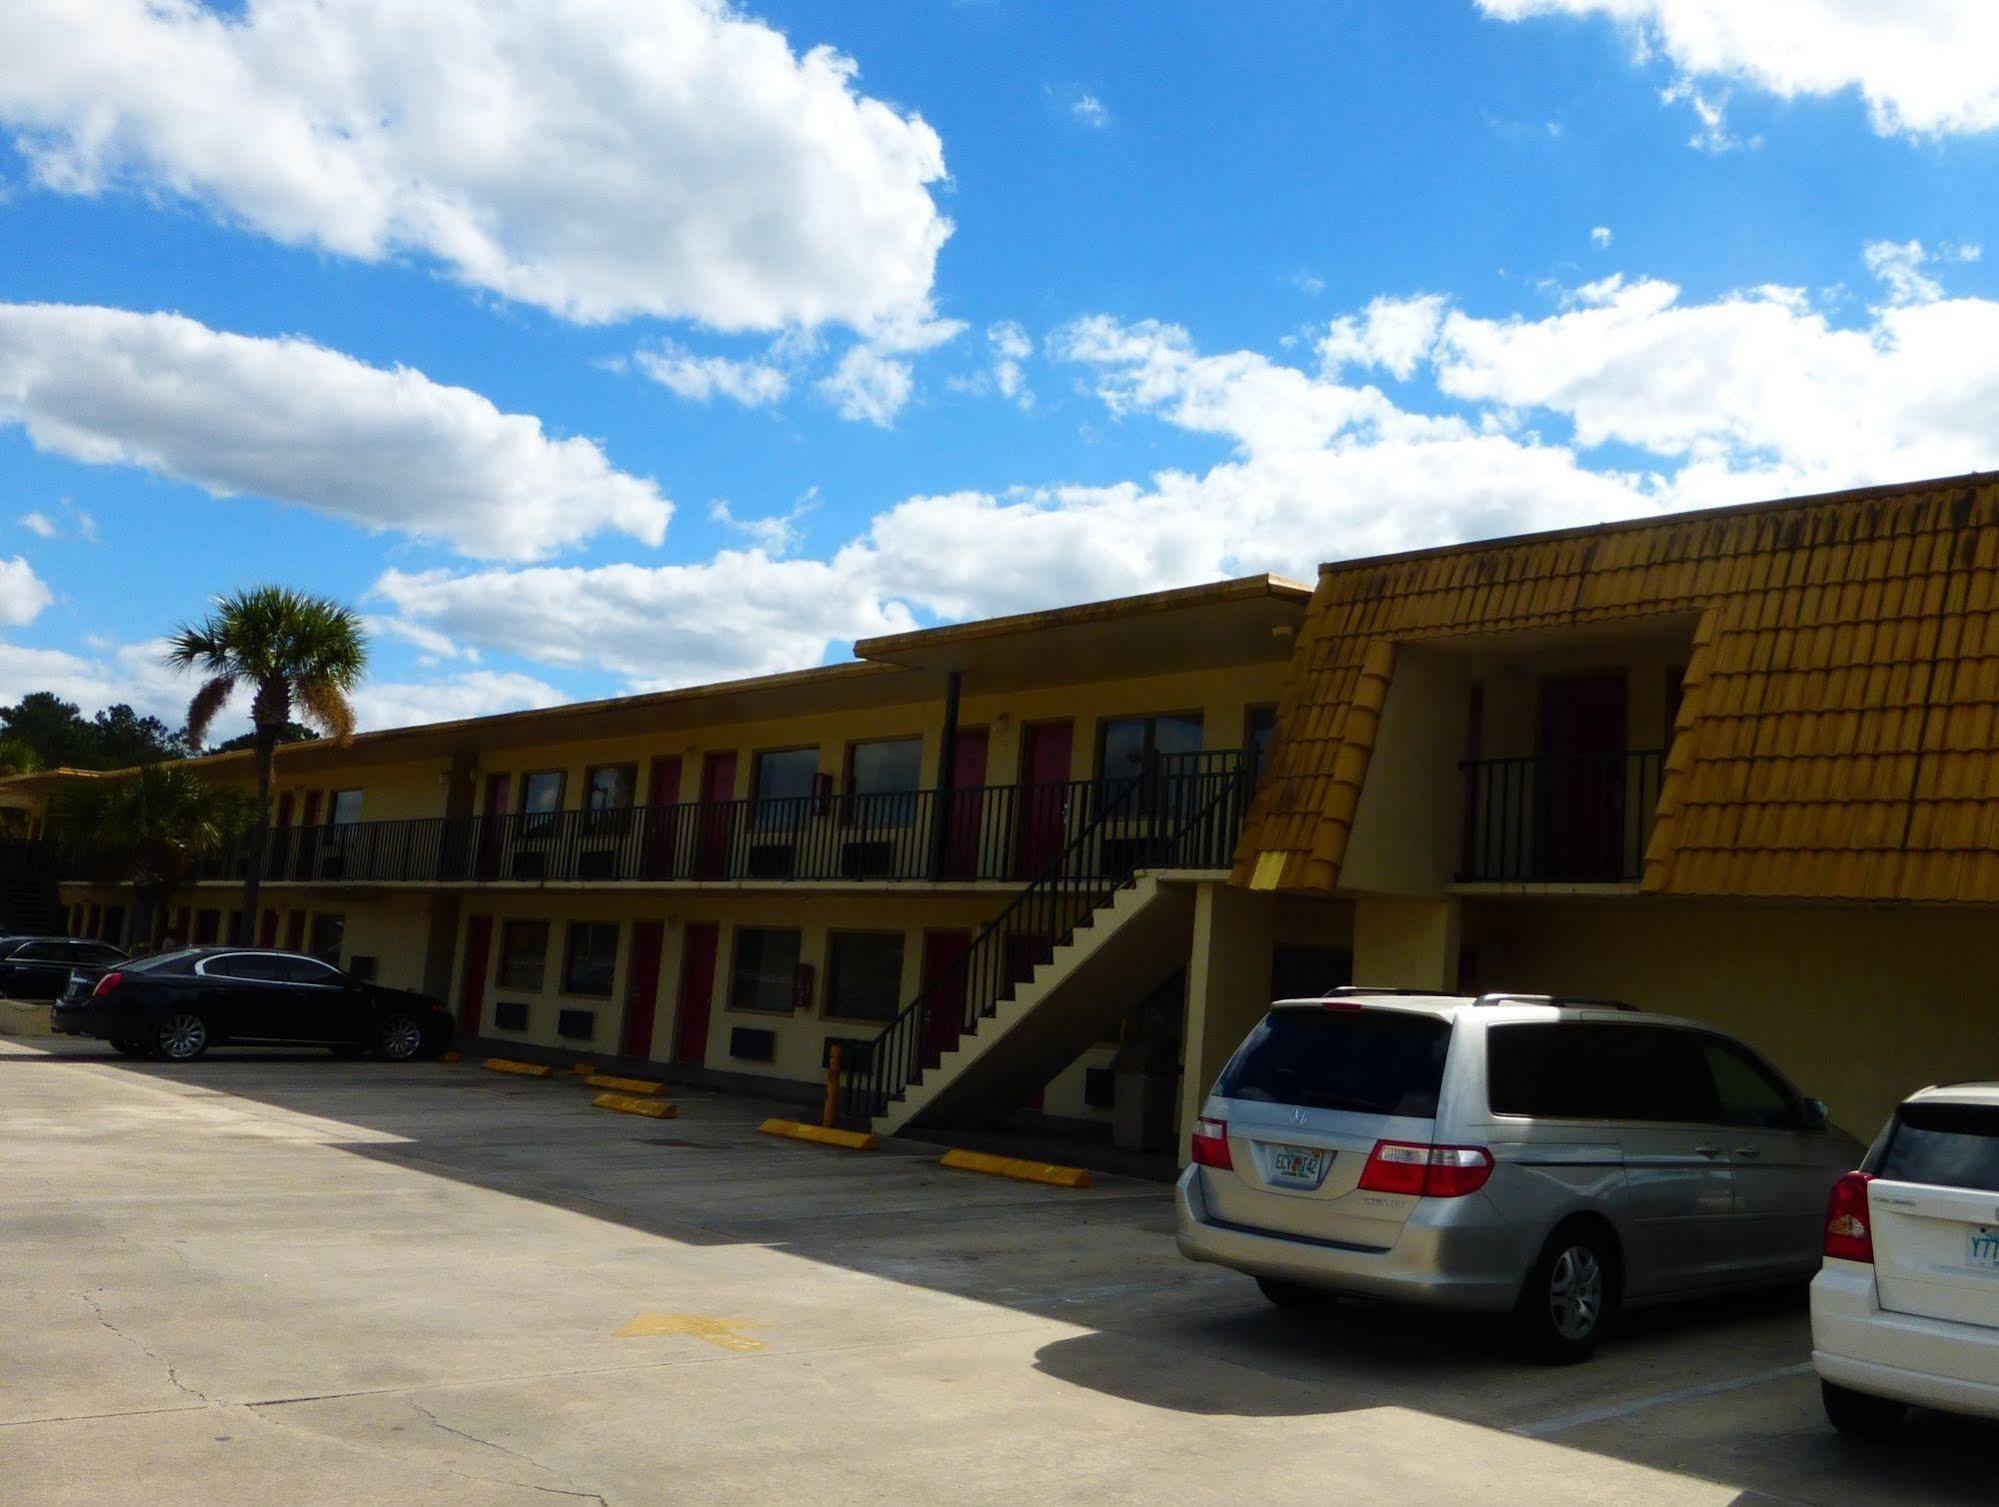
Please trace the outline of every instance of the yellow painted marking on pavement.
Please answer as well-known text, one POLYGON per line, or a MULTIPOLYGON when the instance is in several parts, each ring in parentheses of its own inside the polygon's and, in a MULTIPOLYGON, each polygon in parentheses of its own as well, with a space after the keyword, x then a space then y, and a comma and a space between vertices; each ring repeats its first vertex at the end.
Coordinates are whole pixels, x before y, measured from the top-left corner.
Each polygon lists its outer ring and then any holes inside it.
POLYGON ((966 1150, 953 1149, 941 1157, 941 1165, 957 1169, 1069 1188, 1088 1188, 1092 1183, 1087 1169, 1001 1156, 966 1150))
POLYGON ((487 1070, 544 1079, 552 1076, 553 1068, 544 1064, 535 1064, 500 1058, 486 1058, 482 1065, 487 1070))
POLYGON ((692 1337, 733 1352, 746 1353, 766 1348, 763 1340, 736 1332, 743 1328, 766 1327, 763 1321, 718 1318, 680 1313, 640 1313, 617 1332, 615 1338, 630 1338, 681 1335, 692 1337))
POLYGON ((759 1128, 762 1133, 851 1150, 872 1151, 878 1147, 879 1139, 875 1134, 850 1131, 773 1118, 765 1120, 759 1128))
POLYGON ((593 1074, 586 1079, 587 1086, 638 1095, 664 1094, 666 1087, 664 1083, 612 1075, 593 1074))
POLYGON ((645 1116, 658 1119, 677 1117, 677 1106, 667 1101, 655 1098, 646 1098, 607 1092, 597 1095, 592 1102, 593 1106, 625 1113, 645 1116))

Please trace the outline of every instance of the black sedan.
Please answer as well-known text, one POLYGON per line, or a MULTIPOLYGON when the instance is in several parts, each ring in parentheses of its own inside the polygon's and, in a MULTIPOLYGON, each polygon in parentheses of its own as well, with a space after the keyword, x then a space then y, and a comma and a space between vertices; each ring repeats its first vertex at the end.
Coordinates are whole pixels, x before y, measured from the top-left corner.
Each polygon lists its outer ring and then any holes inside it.
POLYGON ((342 1055, 357 1056, 370 1051, 383 1060, 403 1061, 443 1051, 454 1031, 454 1019, 438 1001, 414 993, 384 988, 305 955, 264 949, 210 947, 184 949, 131 961, 95 980, 79 979, 51 1012, 55 1031, 104 1039, 127 1056, 156 1055, 171 1061, 191 1061, 218 1043, 327 1046, 342 1055))
POLYGON ((55 1000, 64 993, 74 973, 95 977, 126 959, 126 953, 114 945, 90 939, 53 936, 0 936, 0 996, 26 1000, 55 1000))

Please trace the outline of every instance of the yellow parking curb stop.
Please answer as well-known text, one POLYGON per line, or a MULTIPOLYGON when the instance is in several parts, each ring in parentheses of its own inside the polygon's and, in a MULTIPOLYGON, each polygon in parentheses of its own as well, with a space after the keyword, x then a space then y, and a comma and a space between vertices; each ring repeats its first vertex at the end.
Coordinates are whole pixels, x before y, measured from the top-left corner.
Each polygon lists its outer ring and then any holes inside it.
POLYGON ((664 1083, 612 1075, 593 1074, 585 1080, 587 1086, 636 1095, 650 1095, 663 1094, 667 1088, 664 1083))
POLYGON ((1069 1188, 1088 1188, 1092 1184, 1087 1169, 955 1149, 941 1157, 941 1165, 957 1169, 1069 1188))
POLYGON ((773 1118, 765 1120, 759 1128, 762 1133, 850 1150, 871 1151, 878 1147, 879 1139, 875 1134, 850 1131, 773 1118))
POLYGON ((659 1119, 677 1117, 677 1106, 662 1099, 637 1097, 608 1092, 597 1095, 592 1102, 594 1107, 659 1119))
POLYGON ((487 1070, 543 1079, 550 1077, 554 1069, 548 1065, 530 1063, 500 1058, 486 1058, 482 1065, 487 1070))

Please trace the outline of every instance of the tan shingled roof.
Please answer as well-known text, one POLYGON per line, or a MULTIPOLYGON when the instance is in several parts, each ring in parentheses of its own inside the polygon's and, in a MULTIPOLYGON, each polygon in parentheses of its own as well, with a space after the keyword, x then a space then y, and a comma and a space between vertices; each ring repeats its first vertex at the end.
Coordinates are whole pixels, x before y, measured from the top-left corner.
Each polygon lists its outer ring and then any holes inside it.
POLYGON ((1271 770, 1253 806, 1234 877, 1259 888, 1335 889, 1398 643, 1680 611, 1700 613, 1644 874, 1645 889, 1669 894, 1999 902, 1999 484, 1986 474, 1324 566, 1286 682, 1271 770))

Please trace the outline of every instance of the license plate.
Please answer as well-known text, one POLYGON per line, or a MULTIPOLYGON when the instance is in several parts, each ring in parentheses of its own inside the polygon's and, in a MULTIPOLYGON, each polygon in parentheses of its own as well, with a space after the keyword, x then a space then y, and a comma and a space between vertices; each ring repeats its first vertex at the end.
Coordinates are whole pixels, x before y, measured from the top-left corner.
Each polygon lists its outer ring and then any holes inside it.
POLYGON ((1318 1148, 1280 1146, 1272 1148, 1271 1161, 1273 1175, 1287 1179, 1317 1183, 1323 1176, 1330 1153, 1318 1148))
POLYGON ((1999 1270, 1999 1227, 1989 1226, 1976 1226, 1968 1234, 1968 1264, 1974 1267, 1999 1270))

